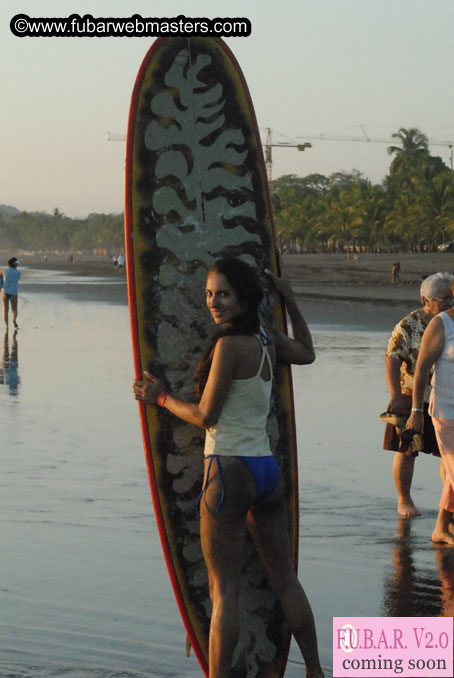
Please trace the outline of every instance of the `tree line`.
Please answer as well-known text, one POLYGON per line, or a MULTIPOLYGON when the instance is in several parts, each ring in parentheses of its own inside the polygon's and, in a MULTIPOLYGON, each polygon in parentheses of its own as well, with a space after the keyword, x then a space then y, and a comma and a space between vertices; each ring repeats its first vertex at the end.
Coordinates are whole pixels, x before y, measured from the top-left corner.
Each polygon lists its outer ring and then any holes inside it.
POLYGON ((350 250, 375 251, 435 251, 437 246, 454 238, 454 172, 444 164, 441 158, 429 155, 428 138, 419 130, 402 128, 392 136, 401 144, 388 147, 388 153, 393 156, 388 173, 381 185, 374 185, 359 172, 333 174, 328 177, 316 173, 303 177, 288 175, 269 182, 278 238, 282 248, 289 251, 330 252, 350 250))
POLYGON ((50 252, 68 252, 72 251, 118 253, 124 250, 124 222, 122 214, 91 214, 84 219, 71 218, 65 215, 57 208, 50 214, 43 212, 30 212, 14 210, 10 208, 0 209, 0 249, 9 251, 50 252))
MULTIPOLYGON (((312 174, 305 177, 286 175, 270 182, 271 195, 278 237, 282 248, 291 251, 343 251, 347 249, 359 249, 365 251, 433 251, 440 244, 454 238, 454 172, 445 165, 441 158, 429 155, 428 139, 419 129, 402 129, 392 135, 400 145, 389 146, 388 151, 392 158, 388 174, 382 184, 374 185, 357 170, 351 173, 337 172, 328 177, 320 174, 312 174)), ((11 251, 99 251, 118 253, 124 246, 123 214, 90 214, 86 219, 76 219, 65 216, 58 208, 51 214, 40 212, 26 212, 0 206, 0 249, 11 251)))

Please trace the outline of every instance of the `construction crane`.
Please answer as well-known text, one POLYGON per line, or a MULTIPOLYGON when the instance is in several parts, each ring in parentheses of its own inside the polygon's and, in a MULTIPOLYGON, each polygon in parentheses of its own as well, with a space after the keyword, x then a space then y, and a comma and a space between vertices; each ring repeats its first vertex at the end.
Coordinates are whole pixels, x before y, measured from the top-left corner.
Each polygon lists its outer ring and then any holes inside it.
MULTIPOLYGON (((363 136, 346 136, 329 133, 315 136, 305 135, 297 138, 301 138, 320 141, 341 141, 369 143, 383 143, 395 146, 396 138, 383 138, 369 137, 363 125, 359 125, 363 133, 363 136)), ((437 140, 432 138, 428 138, 428 144, 431 146, 442 146, 450 148, 450 159, 451 169, 453 169, 453 155, 454 141, 446 140, 437 140)))
MULTIPOLYGON (((272 147, 278 147, 295 148, 299 151, 304 151, 308 148, 312 148, 312 144, 308 142, 303 142, 299 143, 290 141, 286 142, 273 142, 272 135, 272 131, 270 128, 266 128, 266 132, 267 132, 265 144, 263 144, 266 169, 268 178, 270 181, 272 177, 272 147)), ((108 132, 108 141, 125 141, 127 135, 121 134, 117 134, 108 132)))
POLYGON ((126 139, 126 135, 124 134, 117 134, 109 132, 108 133, 108 141, 125 141, 126 139))
POLYGON ((266 140, 264 146, 264 150, 265 162, 267 173, 268 179, 271 180, 272 176, 272 147, 280 147, 295 148, 299 151, 304 151, 308 148, 312 148, 312 144, 308 142, 304 142, 300 143, 290 141, 284 142, 273 143, 272 136, 272 131, 270 128, 266 128, 267 132, 266 140))

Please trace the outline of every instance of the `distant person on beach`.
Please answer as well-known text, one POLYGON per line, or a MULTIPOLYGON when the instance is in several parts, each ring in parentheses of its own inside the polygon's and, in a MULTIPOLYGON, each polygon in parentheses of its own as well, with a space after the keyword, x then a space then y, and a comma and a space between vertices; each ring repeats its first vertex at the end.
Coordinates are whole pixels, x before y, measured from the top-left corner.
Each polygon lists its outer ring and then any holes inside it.
POLYGON ((287 364, 310 364, 315 358, 310 330, 300 312, 289 282, 285 275, 278 278, 267 271, 288 311, 294 337, 260 326, 259 306, 263 298, 263 291, 256 271, 241 259, 219 259, 208 273, 205 290, 207 307, 219 329, 201 360, 196 374, 198 402, 186 402, 166 392, 164 383, 146 372, 144 381, 134 380, 133 390, 137 400, 163 407, 175 416, 206 430, 204 485, 199 499, 201 544, 208 573, 212 612, 209 642, 209 678, 229 678, 234 653, 240 631, 238 608, 246 532, 250 533, 267 574, 268 584, 274 591, 305 660, 308 678, 320 678, 324 675, 319 662, 315 625, 309 602, 296 576, 291 555, 287 526, 287 503, 285 487, 277 462, 271 451, 266 426, 269 410, 274 367, 278 359, 287 364))
POLYGON ((424 334, 415 370, 411 414, 406 424, 408 428, 425 434, 426 424, 424 417, 424 394, 428 378, 433 370, 429 410, 435 431, 445 470, 445 479, 436 523, 432 535, 432 541, 454 545, 454 537, 450 530, 450 525, 454 511, 454 320, 453 299, 451 287, 452 277, 449 273, 440 274, 438 297, 439 312, 431 321, 424 334))
POLYGON ((391 278, 391 284, 395 284, 395 283, 400 281, 399 273, 400 271, 400 262, 395 262, 392 267, 391 278))
POLYGON ((2 270, 3 281, 2 292, 3 314, 5 326, 8 327, 9 323, 9 306, 11 305, 12 316, 14 327, 18 328, 17 320, 18 310, 18 284, 20 277, 20 272, 17 268, 19 262, 15 256, 8 260, 8 267, 2 270))
MULTIPOLYGON (((395 327, 390 337, 386 351, 385 364, 386 379, 390 396, 387 411, 407 418, 410 413, 414 374, 423 335, 431 319, 445 307, 446 283, 438 272, 424 279, 420 287, 422 307, 409 313, 395 327)), ((395 451, 392 470, 398 496, 398 513, 407 517, 420 515, 411 497, 411 487, 414 470, 415 459, 418 454, 409 449, 402 451, 401 441, 394 425, 388 423, 386 426, 383 446, 385 450, 395 451)), ((427 384, 424 397, 424 452, 440 458, 440 453, 428 409, 430 386, 427 384)), ((444 473, 442 464, 440 470, 443 479, 444 473)))

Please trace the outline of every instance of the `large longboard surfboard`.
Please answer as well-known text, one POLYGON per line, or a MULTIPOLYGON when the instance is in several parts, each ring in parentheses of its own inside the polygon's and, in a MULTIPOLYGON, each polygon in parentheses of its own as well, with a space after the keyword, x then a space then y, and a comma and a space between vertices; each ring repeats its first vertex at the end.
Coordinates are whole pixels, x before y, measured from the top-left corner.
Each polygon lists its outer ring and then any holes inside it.
MULTIPOLYGON (((214 328, 205 304, 205 276, 216 259, 224 255, 240 256, 257 269, 267 294, 262 313, 264 325, 285 329, 285 314, 263 270, 278 272, 277 245, 261 144, 251 99, 239 65, 223 41, 215 38, 174 38, 157 39, 144 58, 133 90, 127 136, 125 213, 128 286, 135 372, 138 379, 146 370, 167 380, 171 391, 183 399, 193 398, 193 372, 214 328)), ((196 504, 202 486, 204 432, 157 407, 139 404, 147 466, 155 514, 169 575, 189 640, 205 674, 208 670, 208 639, 211 608, 206 570, 201 552, 196 504)), ((290 637, 276 599, 267 587, 264 573, 250 541, 244 562, 240 603, 240 635, 231 675, 235 678, 278 678, 284 674, 290 637)), ((298 501, 296 449, 290 369, 278 366, 275 377, 269 426, 270 443, 285 479, 288 500, 289 532, 296 567, 298 543, 298 501)))

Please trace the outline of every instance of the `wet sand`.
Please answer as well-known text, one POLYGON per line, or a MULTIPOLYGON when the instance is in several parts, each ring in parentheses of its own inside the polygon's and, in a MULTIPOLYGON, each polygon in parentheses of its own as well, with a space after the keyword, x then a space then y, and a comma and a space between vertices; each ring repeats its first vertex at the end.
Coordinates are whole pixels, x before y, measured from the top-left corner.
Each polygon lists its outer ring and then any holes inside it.
POLYGON ((346 325, 356 329, 370 329, 387 331, 407 313, 420 305, 419 289, 424 277, 439 271, 454 272, 454 254, 449 253, 421 254, 359 254, 356 260, 343 254, 307 255, 288 255, 284 257, 284 263, 309 322, 346 325), (391 285, 391 268, 394 261, 401 261, 400 280, 397 284, 391 285))
MULTIPOLYGON (((355 261, 352 255, 348 258, 343 254, 320 254, 284 255, 284 263, 308 322, 335 325, 341 324, 356 329, 388 330, 408 312, 419 305, 419 288, 424 276, 440 271, 454 272, 454 253, 392 254, 379 254, 361 253, 355 261), (391 286, 391 266, 397 260, 401 263, 400 282, 391 286)), ((42 255, 20 255, 22 265, 37 270, 53 270, 83 279, 99 278, 98 282, 117 283, 115 287, 110 284, 98 284, 96 294, 97 300, 113 303, 127 303, 125 274, 118 272, 110 256, 76 255, 72 264, 66 263, 66 255, 49 254, 46 261, 42 255)), ((78 285, 72 288, 67 280, 59 287, 55 285, 53 291, 89 300, 91 292, 78 285)))
POLYGON ((126 279, 125 271, 119 271, 113 262, 111 257, 105 256, 90 255, 76 256, 71 264, 66 262, 67 255, 48 254, 46 259, 39 255, 20 255, 20 267, 22 271, 20 290, 63 295, 67 298, 76 301, 94 301, 124 305, 128 303, 126 279), (46 277, 47 272, 58 272, 59 276, 46 277))

